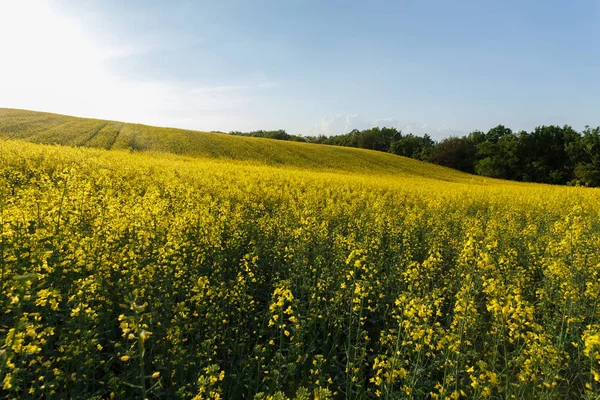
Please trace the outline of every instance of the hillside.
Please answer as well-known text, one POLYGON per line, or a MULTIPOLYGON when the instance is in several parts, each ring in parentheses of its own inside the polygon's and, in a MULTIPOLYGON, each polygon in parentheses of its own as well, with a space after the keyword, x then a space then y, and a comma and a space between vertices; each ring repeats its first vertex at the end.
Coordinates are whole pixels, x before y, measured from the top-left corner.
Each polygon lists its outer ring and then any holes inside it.
POLYGON ((36 143, 119 150, 162 152, 195 157, 234 160, 263 164, 302 168, 375 174, 419 176, 449 181, 484 182, 484 178, 474 176, 450 169, 395 155, 367 150, 247 137, 231 136, 226 134, 157 127, 144 125, 74 117, 48 113, 10 109, 0 109, 0 138, 24 140, 36 143))
POLYGON ((306 399, 435 398, 514 399, 597 398, 600 387, 600 190, 481 179, 425 163, 383 153, 143 126, 3 109, 0 127, 0 252, 0 398, 55 398, 306 399), (68 144, 72 147, 30 142, 68 144))

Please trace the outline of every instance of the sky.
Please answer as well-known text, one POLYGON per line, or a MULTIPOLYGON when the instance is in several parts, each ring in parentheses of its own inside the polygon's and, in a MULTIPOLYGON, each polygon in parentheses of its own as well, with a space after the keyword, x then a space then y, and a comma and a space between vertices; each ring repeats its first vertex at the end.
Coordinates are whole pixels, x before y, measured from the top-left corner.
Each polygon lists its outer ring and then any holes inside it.
POLYGON ((578 129, 600 125, 600 4, 599 0, 409 1, 336 1, 310 0, 236 1, 0 0, 0 106, 207 131, 283 129, 290 133, 305 135, 331 135, 374 126, 396 127, 407 133, 428 134, 437 139, 503 124, 515 130, 529 130, 539 125, 568 124, 578 129))

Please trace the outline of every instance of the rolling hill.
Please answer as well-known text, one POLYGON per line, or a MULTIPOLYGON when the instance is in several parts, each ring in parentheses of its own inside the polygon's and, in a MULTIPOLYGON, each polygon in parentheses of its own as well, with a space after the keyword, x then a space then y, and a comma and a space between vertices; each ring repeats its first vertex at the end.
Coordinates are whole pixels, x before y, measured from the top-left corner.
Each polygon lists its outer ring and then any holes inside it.
POLYGON ((267 165, 314 169, 329 171, 408 176, 417 176, 450 181, 475 182, 483 183, 486 179, 439 166, 391 154, 360 149, 284 141, 260 138, 233 136, 227 134, 158 127, 120 122, 74 117, 56 114, 12 109, 0 109, 0 138, 22 140, 36 143, 115 150, 157 152, 204 158, 241 161, 267 165))
POLYGON ((0 398, 129 398, 234 399, 441 398, 510 399, 598 398, 600 385, 600 189, 487 180, 434 165, 379 152, 164 128, 5 109, 0 115, 0 398))

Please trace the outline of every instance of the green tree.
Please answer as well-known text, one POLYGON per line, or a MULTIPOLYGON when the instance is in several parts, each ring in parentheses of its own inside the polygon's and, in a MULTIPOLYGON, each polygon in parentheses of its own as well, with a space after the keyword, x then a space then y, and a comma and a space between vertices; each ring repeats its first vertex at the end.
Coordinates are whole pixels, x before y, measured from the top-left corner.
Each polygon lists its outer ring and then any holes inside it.
POLYGON ((430 161, 437 164, 460 170, 467 172, 474 172, 473 168, 474 162, 475 150, 467 139, 453 136, 440 141, 431 152, 430 161))
POLYGON ((423 137, 410 134, 401 136, 401 137, 391 143, 389 150, 391 153, 421 160, 428 160, 435 143, 434 142, 429 135, 425 134, 423 137))
POLYGON ((506 179, 517 179, 519 168, 519 149, 517 136, 509 129, 501 125, 491 129, 487 134, 472 133, 471 138, 471 142, 475 143, 475 162, 474 169, 477 174, 492 177, 506 179))
POLYGON ((600 127, 592 128, 586 126, 580 141, 576 144, 571 144, 568 149, 572 159, 576 162, 576 166, 574 170, 575 178, 575 182, 583 185, 596 187, 600 185, 600 127))

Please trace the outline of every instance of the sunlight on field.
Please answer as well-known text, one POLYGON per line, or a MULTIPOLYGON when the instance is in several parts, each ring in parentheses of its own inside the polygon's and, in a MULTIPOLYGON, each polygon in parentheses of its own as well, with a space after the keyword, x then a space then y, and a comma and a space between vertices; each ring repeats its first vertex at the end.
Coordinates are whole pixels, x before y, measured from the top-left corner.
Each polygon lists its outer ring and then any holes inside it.
MULTIPOLYGON (((232 140, 252 155, 245 160, 213 159, 38 145, 19 141, 0 141, 0 216, 2 223, 0 254, 0 392, 3 397, 79 397, 286 398, 367 398, 521 398, 592 397, 600 388, 600 252, 600 190, 491 181, 468 183, 471 176, 397 157, 347 150, 365 164, 361 172, 312 170, 313 158, 302 168, 298 159, 265 165, 252 154, 252 140, 207 134, 202 140, 232 140), (409 161, 423 167, 418 176, 390 165, 409 165, 409 161), (390 173, 370 174, 369 168, 385 169, 390 173), (370 157, 380 157, 380 164, 368 164, 370 157)), ((91 124, 80 137, 65 130, 64 140, 75 143, 82 137, 105 131, 108 138, 117 127, 91 124)), ((30 140, 49 139, 48 131, 32 126, 30 140)), ((307 146, 258 140, 280 149, 307 146)))
POLYGON ((9 109, 0 109, 0 138, 11 139, 23 139, 31 142, 121 150, 163 152, 205 158, 242 161, 264 165, 273 165, 334 171, 359 172, 373 174, 421 176, 452 181, 470 181, 486 182, 485 178, 473 176, 450 169, 390 154, 357 149, 246 137, 232 136, 220 133, 202 132, 99 120, 70 117, 61 115, 9 109))

